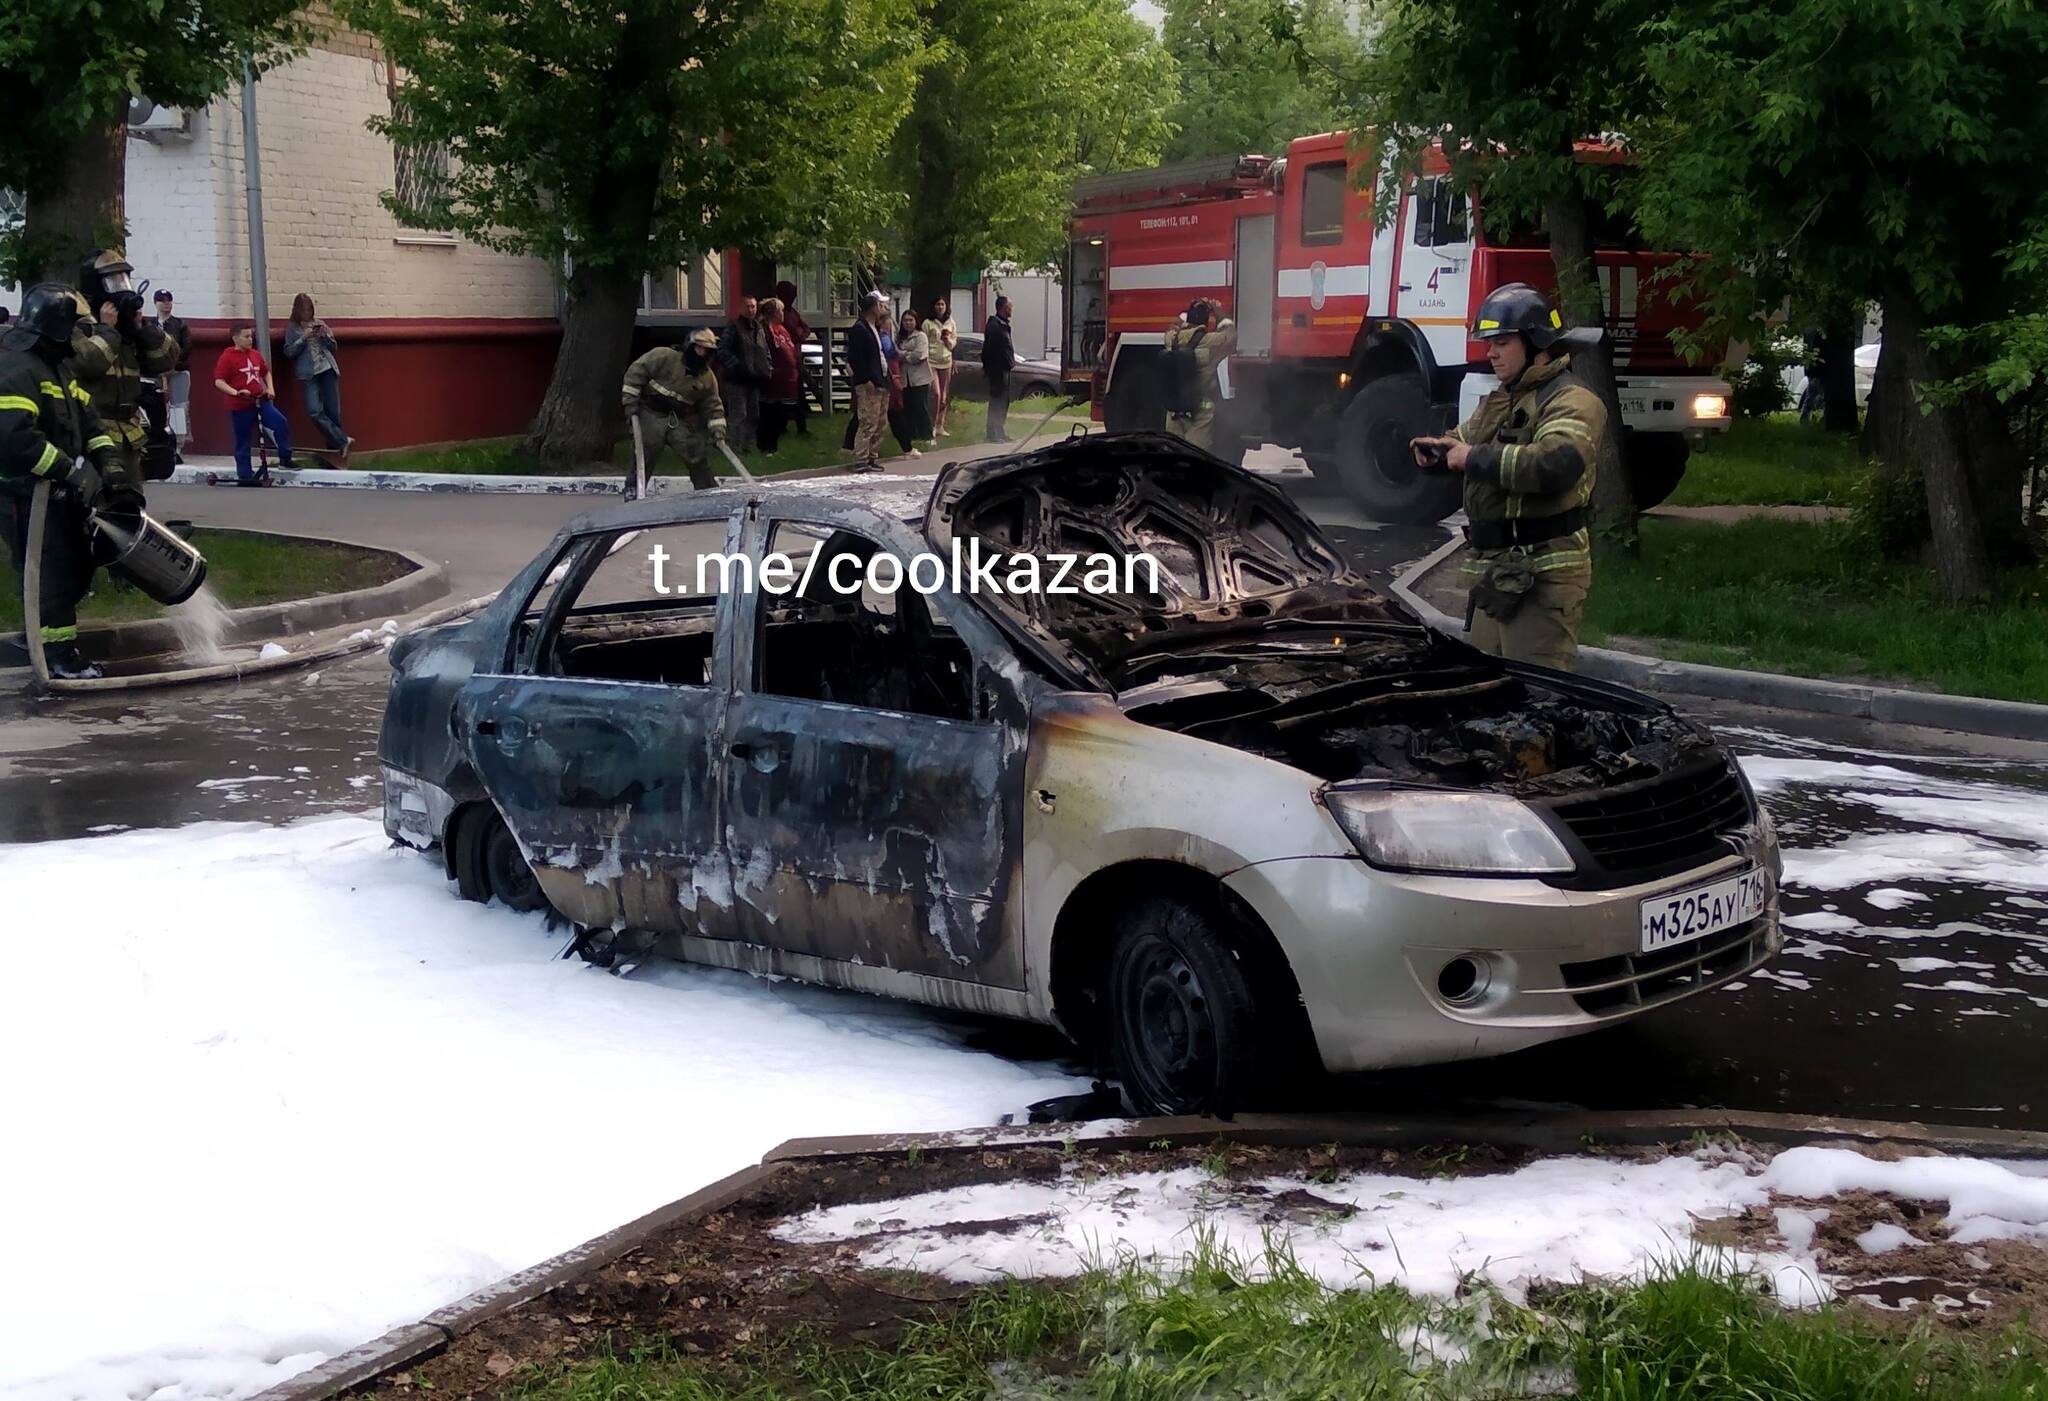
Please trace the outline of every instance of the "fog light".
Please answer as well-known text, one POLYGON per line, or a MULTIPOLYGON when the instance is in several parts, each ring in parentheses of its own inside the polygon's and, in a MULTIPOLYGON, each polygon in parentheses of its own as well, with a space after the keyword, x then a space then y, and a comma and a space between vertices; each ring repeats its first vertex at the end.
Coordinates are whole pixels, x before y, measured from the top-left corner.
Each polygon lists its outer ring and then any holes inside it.
POLYGON ((1692 417, 1699 419, 1716 419, 1727 416, 1727 401, 1724 396, 1712 394, 1696 395, 1692 402, 1692 417))
POLYGON ((1472 1005, 1483 997, 1490 983, 1490 977, 1485 961, 1469 956, 1459 956, 1446 963, 1439 972, 1437 982, 1439 994, 1449 1004, 1460 1006, 1472 1005))
POLYGON ((1348 372, 1340 372, 1338 376, 1338 383, 1340 387, 1348 385, 1350 381, 1350 376, 1348 372))

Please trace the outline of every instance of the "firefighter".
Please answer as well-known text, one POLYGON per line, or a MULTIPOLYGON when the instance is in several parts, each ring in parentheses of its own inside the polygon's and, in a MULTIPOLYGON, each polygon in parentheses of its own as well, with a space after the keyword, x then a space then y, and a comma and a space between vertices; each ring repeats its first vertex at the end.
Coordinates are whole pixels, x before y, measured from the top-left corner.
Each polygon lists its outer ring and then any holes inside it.
POLYGON ((1575 663, 1582 612, 1592 573, 1587 513, 1606 416, 1601 400, 1573 376, 1560 316, 1544 296, 1525 282, 1496 288, 1480 305, 1471 334, 1486 343, 1489 364, 1500 384, 1450 436, 1411 439, 1419 464, 1461 472, 1470 556, 1463 568, 1470 585, 1467 622, 1473 644, 1492 654, 1568 671, 1575 663))
POLYGON ((1219 304, 1198 297, 1166 333, 1163 360, 1167 410, 1167 431, 1203 449, 1214 450, 1218 364, 1233 352, 1237 337, 1235 322, 1223 316, 1219 304))
POLYGON ((25 574, 32 496, 37 481, 52 482, 42 545, 39 600, 41 635, 50 674, 65 680, 99 677, 101 669, 85 660, 77 644, 77 607, 89 590, 96 567, 88 536, 88 510, 130 515, 143 509, 142 495, 73 370, 74 332, 86 304, 76 290, 47 282, 28 289, 17 321, 0 335, 0 510, 17 570, 25 574))
POLYGON ((74 335, 74 369, 84 385, 132 480, 142 480, 145 450, 163 448, 162 407, 156 380, 176 368, 179 347, 156 320, 143 316, 144 298, 132 283, 132 267, 118 251, 101 251, 84 264, 82 282, 91 317, 80 321, 74 335))
MULTIPOLYGON (((710 367, 719 339, 708 328, 692 332, 682 352, 668 345, 653 348, 633 362, 626 371, 622 392, 623 405, 629 418, 637 415, 646 467, 650 476, 664 446, 673 446, 684 461, 695 489, 709 489, 717 485, 707 460, 707 445, 726 443, 726 424, 719 385, 710 367)), ((634 473, 627 473, 625 499, 634 499, 637 490, 634 473)))

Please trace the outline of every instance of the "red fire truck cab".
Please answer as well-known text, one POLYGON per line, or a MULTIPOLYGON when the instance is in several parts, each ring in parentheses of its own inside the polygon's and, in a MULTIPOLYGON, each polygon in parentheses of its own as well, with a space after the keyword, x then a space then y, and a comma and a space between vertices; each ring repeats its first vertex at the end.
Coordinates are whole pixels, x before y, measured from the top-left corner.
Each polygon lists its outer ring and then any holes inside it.
MULTIPOLYGON (((1526 281, 1554 295, 1555 274, 1545 233, 1487 221, 1482 195, 1459 189, 1434 151, 1384 230, 1374 227, 1372 181, 1357 178, 1361 159, 1342 132, 1293 140, 1283 157, 1229 156, 1080 181, 1069 225, 1063 375, 1111 432, 1160 427, 1165 423, 1158 362, 1165 332, 1197 296, 1212 299, 1237 323, 1237 348, 1220 370, 1216 449, 1227 458, 1265 442, 1296 449, 1378 520, 1434 522, 1459 508, 1458 478, 1415 467, 1407 441, 1461 420, 1496 383, 1468 330, 1478 305, 1496 286, 1526 281)), ((1728 427, 1726 381, 1680 356, 1671 335, 1699 321, 1654 274, 1680 255, 1641 248, 1626 230, 1596 230, 1596 254, 1623 417, 1623 460, 1640 506, 1656 504, 1676 486, 1693 441, 1728 427)), ((1587 144, 1581 159, 1614 163, 1613 149, 1587 144)))

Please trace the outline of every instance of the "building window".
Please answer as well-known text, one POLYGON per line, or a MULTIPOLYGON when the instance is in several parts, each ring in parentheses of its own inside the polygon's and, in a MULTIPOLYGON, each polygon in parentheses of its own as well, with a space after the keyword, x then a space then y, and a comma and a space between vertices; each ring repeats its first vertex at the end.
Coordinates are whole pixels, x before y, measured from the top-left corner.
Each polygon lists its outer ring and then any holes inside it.
POLYGON ((25 221, 26 211, 26 196, 22 191, 0 186, 0 233, 9 232, 19 228, 25 221))
POLYGON ((1344 161, 1330 161, 1309 166, 1303 171, 1300 212, 1300 241, 1305 244, 1321 244, 1342 242, 1344 206, 1346 191, 1346 169, 1344 161))
POLYGON ((701 311, 723 311, 726 305, 723 251, 712 251, 701 254, 688 268, 688 293, 690 309, 701 311))
MULTIPOLYGON (((445 142, 414 142, 393 138, 394 196, 400 208, 412 211, 429 210, 448 195, 452 170, 451 152, 445 142)), ((403 123, 409 115, 408 94, 404 88, 394 87, 390 96, 393 120, 403 123)), ((453 241, 453 233, 429 225, 407 223, 402 215, 401 222, 408 228, 422 231, 429 236, 453 241)))

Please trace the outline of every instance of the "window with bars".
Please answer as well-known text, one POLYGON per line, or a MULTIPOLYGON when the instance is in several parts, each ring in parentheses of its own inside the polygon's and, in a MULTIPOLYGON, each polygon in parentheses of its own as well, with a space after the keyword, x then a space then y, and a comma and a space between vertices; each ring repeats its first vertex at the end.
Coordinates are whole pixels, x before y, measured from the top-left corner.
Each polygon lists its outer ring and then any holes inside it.
MULTIPOLYGON (((394 194, 401 207, 412 209, 430 208, 447 193, 451 174, 451 154, 446 142, 419 142, 393 139, 394 194)), ((409 94, 404 87, 393 87, 390 93, 393 120, 403 122, 409 115, 409 94)), ((426 227, 421 229, 429 236, 454 237, 449 231, 426 227)))
POLYGON ((26 212, 26 195, 20 191, 0 186, 0 232, 12 231, 24 224, 26 212))

